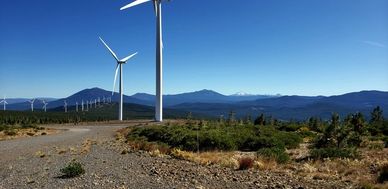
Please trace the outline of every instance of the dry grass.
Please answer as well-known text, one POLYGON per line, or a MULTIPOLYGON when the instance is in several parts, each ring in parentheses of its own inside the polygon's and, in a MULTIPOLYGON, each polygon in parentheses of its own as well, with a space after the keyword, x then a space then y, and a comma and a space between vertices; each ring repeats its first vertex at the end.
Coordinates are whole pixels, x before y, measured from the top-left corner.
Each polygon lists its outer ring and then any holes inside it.
POLYGON ((91 146, 96 144, 96 141, 94 141, 90 139, 86 139, 83 143, 80 150, 80 154, 86 154, 90 152, 91 146))
POLYGON ((239 162, 239 166, 238 170, 246 170, 252 168, 254 163, 254 159, 249 157, 242 157, 237 161, 239 162))
POLYGON ((5 140, 15 139, 20 138, 38 136, 42 135, 55 134, 61 131, 58 130, 50 129, 45 128, 41 130, 37 130, 32 128, 28 128, 24 129, 13 129, 12 131, 16 132, 15 133, 14 135, 10 135, 5 132, 7 131, 0 131, 0 141, 5 140))
POLYGON ((303 163, 291 163, 289 170, 294 171, 295 173, 305 177, 316 179, 323 179, 321 180, 333 179, 352 182, 356 182, 363 186, 368 186, 380 188, 383 187, 387 187, 388 185, 377 184, 377 179, 379 167, 380 167, 388 162, 388 148, 380 149, 371 149, 368 147, 360 150, 362 158, 353 160, 351 159, 328 159, 313 161, 307 161, 303 163))
POLYGON ((38 150, 35 154, 35 156, 42 158, 44 158, 46 155, 44 152, 39 150, 39 152, 38 150))

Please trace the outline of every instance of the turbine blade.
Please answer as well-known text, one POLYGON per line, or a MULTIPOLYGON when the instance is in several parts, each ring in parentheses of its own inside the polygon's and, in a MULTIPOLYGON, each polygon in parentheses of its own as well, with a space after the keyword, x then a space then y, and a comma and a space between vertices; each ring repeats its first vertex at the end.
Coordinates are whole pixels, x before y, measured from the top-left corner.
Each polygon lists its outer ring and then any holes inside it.
POLYGON ((138 52, 134 53, 120 60, 121 62, 125 62, 129 60, 131 58, 137 54, 137 53, 138 52))
POLYGON ((112 95, 113 96, 115 90, 115 86, 118 72, 119 64, 117 64, 115 74, 113 86, 112 95))
POLYGON ((99 38, 101 41, 110 52, 115 59, 117 60, 115 61, 119 61, 117 57, 117 56, 113 51, 105 42, 100 36, 99 38))
POLYGON ((157 16, 157 4, 155 3, 158 3, 154 0, 153 3, 154 8, 155 16, 157 16))
POLYGON ((124 6, 119 9, 122 10, 135 6, 152 0, 137 0, 124 6))

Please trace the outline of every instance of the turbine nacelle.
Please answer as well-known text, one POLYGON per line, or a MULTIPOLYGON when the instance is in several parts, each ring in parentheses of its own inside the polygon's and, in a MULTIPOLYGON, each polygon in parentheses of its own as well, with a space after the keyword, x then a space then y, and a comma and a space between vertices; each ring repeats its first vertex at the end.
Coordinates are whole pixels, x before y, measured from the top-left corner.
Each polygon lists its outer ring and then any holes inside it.
POLYGON ((117 80, 117 76, 119 68, 119 65, 124 64, 126 64, 128 60, 137 54, 137 52, 134 53, 122 59, 118 59, 117 55, 114 52, 105 42, 100 36, 99 38, 104 45, 108 50, 116 61, 117 61, 117 65, 116 65, 114 81, 112 93, 112 95, 114 94, 116 81, 117 80))

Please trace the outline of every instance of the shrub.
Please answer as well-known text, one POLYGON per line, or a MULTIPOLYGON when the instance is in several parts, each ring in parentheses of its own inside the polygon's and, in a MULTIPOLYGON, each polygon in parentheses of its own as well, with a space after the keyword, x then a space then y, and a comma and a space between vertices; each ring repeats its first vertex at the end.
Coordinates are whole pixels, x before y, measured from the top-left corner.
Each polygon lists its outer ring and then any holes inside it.
POLYGON ((9 127, 5 125, 0 125, 0 131, 8 130, 9 127))
POLYGON ((385 183, 383 182, 388 181, 388 164, 384 164, 381 168, 379 172, 379 174, 377 180, 380 183, 385 183))
POLYGON ((254 160, 252 158, 248 157, 243 157, 239 159, 238 164, 239 162, 239 168, 237 169, 241 170, 245 170, 249 169, 253 167, 254 160))
POLYGON ((290 158, 286 152, 285 152, 284 148, 280 148, 274 147, 272 148, 264 148, 260 149, 257 151, 257 155, 262 157, 268 160, 274 160, 278 163, 285 163, 289 161, 290 159, 290 158))
POLYGON ((351 158, 353 159, 358 157, 358 153, 356 149, 354 148, 322 148, 318 149, 311 149, 310 152, 310 157, 314 159, 333 158, 351 158))
POLYGON ((85 173, 85 171, 81 164, 78 162, 71 161, 66 167, 65 167, 59 170, 64 174, 62 177, 69 178, 76 177, 81 175, 85 173))
POLYGON ((8 129, 4 131, 5 134, 11 136, 13 136, 17 134, 17 132, 13 129, 8 129))
POLYGON ((220 150, 227 151, 234 150, 251 151, 255 151, 261 148, 269 148, 273 147, 286 148, 297 148, 302 141, 302 138, 296 133, 280 131, 271 126, 259 127, 259 128, 252 125, 237 125, 233 127, 209 123, 211 124, 205 126, 197 125, 176 125, 162 126, 140 127, 135 128, 130 131, 127 136, 128 141, 138 141, 136 140, 151 142, 164 143, 173 148, 177 148, 188 151, 197 151, 198 147, 202 151, 220 150))

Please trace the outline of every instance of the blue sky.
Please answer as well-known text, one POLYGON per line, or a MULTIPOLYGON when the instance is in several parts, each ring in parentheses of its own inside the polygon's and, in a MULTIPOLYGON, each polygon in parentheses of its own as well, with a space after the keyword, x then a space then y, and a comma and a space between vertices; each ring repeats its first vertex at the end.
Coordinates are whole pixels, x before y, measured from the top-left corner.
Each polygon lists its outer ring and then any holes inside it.
MULTIPOLYGON (((190 0, 174 0, 163 4, 164 54, 164 94, 172 94, 207 89, 211 89, 224 94, 230 94, 241 91, 256 94, 315 95, 331 95, 363 90, 379 90, 388 91, 388 0, 255 0, 251 1, 219 0, 204 1, 190 0)), ((133 0, 82 0, 53 1, 49 0, 9 0, 0 2, 0 95, 5 94, 9 97, 32 97, 39 96, 64 97, 85 88, 98 87, 111 90, 113 82, 115 61, 98 40, 98 36, 103 37, 120 58, 135 52, 140 52, 124 66, 124 94, 133 94, 137 92, 155 93, 155 19, 152 4, 148 3, 123 11, 118 9, 133 0)))

